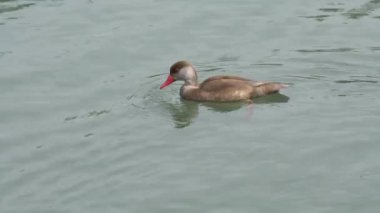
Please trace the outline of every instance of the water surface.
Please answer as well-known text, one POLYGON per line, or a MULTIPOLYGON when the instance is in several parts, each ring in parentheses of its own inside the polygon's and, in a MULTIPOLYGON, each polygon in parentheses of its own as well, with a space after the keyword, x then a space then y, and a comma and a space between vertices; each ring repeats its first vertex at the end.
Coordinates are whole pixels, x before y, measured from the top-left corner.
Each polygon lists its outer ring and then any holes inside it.
POLYGON ((380 63, 380 2, 376 0, 334 1, 245 1, 171 1, 165 0, 131 1, 71 0, 0 0, 0 212, 228 212, 356 212, 377 212, 379 207, 380 167, 379 149, 380 103, 379 95, 380 63), (180 82, 162 90, 157 89, 165 79, 171 64, 182 59, 192 61, 197 68, 201 79, 214 75, 233 74, 255 79, 290 83, 290 87, 279 94, 255 100, 253 107, 243 103, 216 104, 181 101, 178 94, 180 82))

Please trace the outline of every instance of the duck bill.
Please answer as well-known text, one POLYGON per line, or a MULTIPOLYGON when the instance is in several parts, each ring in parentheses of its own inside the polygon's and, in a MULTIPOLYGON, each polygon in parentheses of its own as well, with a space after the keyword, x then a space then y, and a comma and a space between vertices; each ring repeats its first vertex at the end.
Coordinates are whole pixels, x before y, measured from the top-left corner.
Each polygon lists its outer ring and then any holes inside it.
POLYGON ((168 79, 160 86, 160 89, 162 89, 171 84, 176 80, 170 75, 166 78, 168 79))

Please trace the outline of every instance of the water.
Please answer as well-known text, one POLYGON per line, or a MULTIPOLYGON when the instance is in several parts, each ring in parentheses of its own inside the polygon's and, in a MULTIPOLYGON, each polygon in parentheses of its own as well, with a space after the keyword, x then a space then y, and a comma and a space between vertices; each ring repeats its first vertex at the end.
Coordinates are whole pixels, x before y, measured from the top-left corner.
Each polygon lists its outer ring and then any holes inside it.
POLYGON ((150 0, 146 1, 54 0, 1 0, 0 5, 0 206, 1 212, 208 212, 356 212, 376 212, 379 206, 380 168, 379 148, 380 102, 379 96, 380 70, 379 62, 380 52, 380 2, 376 0, 334 1, 327 0, 315 1, 186 1, 150 0), (217 104, 213 103, 196 103, 179 100, 179 83, 162 90, 157 89, 165 79, 171 64, 182 59, 192 61, 197 68, 201 79, 220 74, 232 74, 262 80, 269 80, 290 83, 291 87, 276 95, 255 100, 253 111, 244 103, 217 104))

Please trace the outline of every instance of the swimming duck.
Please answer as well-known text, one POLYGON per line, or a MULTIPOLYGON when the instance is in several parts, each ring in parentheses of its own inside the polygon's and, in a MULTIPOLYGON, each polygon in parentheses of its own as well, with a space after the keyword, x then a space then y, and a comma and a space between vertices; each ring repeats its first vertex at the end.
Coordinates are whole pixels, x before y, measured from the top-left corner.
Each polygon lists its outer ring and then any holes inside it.
POLYGON ((164 83, 160 86, 160 90, 178 80, 185 81, 180 90, 180 95, 184 100, 201 101, 225 102, 250 100, 254 98, 278 92, 280 89, 287 88, 289 85, 275 82, 268 82, 256 81, 236 76, 217 76, 211 77, 199 84, 196 69, 189 61, 179 61, 170 66, 170 73, 164 83))

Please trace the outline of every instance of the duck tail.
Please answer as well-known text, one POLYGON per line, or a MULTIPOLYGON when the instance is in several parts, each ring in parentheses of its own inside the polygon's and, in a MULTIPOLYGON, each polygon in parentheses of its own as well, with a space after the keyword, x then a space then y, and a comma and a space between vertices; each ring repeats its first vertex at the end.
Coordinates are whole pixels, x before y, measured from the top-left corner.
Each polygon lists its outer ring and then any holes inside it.
POLYGON ((281 83, 273 82, 267 82, 269 83, 264 83, 257 86, 256 89, 256 96, 262 96, 270 94, 279 92, 282 89, 288 88, 289 86, 289 85, 281 83))

